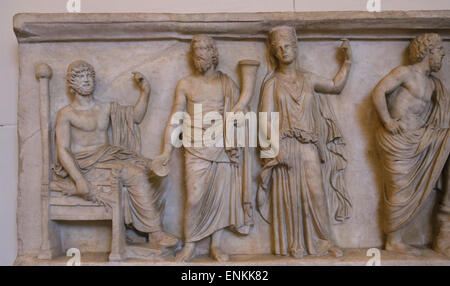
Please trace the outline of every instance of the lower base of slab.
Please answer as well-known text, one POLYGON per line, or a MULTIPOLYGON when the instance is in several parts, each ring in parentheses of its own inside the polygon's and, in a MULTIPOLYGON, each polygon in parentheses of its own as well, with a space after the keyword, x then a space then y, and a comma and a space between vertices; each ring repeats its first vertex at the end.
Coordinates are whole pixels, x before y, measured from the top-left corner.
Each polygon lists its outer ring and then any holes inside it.
MULTIPOLYGON (((175 266, 179 265, 194 266, 365 266, 370 260, 374 266, 376 257, 366 249, 345 249, 343 257, 336 258, 329 255, 317 257, 309 256, 301 259, 297 259, 286 256, 277 256, 268 254, 254 255, 232 255, 230 262, 219 262, 215 261, 208 256, 197 256, 189 262, 180 264, 175 261, 173 255, 164 255, 164 257, 157 257, 150 255, 151 259, 128 258, 120 262, 112 262, 108 261, 108 253, 81 253, 81 265, 88 266, 131 266, 135 265, 140 266, 175 266)), ((423 251, 423 256, 415 256, 380 250, 379 261, 381 266, 450 266, 450 259, 431 250, 428 249, 423 251)), ((52 266, 65 265, 69 261, 70 257, 63 256, 50 260, 41 260, 34 256, 21 256, 16 259, 15 265, 30 266, 52 266)))

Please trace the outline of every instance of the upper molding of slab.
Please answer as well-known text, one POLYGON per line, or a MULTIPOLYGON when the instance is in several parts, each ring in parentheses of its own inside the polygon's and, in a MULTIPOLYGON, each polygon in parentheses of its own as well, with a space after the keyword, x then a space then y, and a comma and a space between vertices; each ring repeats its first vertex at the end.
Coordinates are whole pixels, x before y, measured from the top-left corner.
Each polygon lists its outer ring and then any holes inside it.
POLYGON ((60 42, 83 41, 134 41, 172 39, 186 40, 199 33, 206 33, 218 39, 265 39, 269 29, 278 25, 291 25, 296 27, 299 38, 308 40, 337 39, 344 37, 351 39, 372 40, 395 39, 410 39, 420 33, 427 32, 438 32, 446 40, 450 40, 450 9, 441 11, 389 11, 376 13, 352 11, 336 12, 304 12, 294 13, 288 12, 266 13, 222 13, 200 14, 132 13, 81 14, 65 13, 49 14, 33 13, 17 14, 14 18, 14 30, 19 43, 60 42))

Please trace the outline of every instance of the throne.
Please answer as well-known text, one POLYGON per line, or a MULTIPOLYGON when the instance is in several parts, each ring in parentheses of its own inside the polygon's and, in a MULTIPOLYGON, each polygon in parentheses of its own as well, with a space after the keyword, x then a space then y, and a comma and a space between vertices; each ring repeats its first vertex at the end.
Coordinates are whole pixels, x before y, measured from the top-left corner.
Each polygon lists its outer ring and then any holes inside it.
POLYGON ((49 112, 50 99, 49 94, 49 81, 52 75, 52 69, 47 64, 41 64, 36 67, 36 76, 39 81, 40 89, 39 93, 40 101, 40 123, 42 154, 41 204, 41 245, 38 259, 52 259, 63 254, 62 245, 57 221, 112 221, 112 229, 111 250, 109 256, 109 261, 122 261, 125 257, 125 228, 122 204, 122 187, 118 178, 118 171, 117 167, 106 164, 98 164, 89 173, 87 178, 94 188, 96 195, 101 199, 102 203, 91 202, 76 196, 66 196, 65 192, 75 191, 75 185, 70 178, 64 179, 59 178, 50 170, 54 159, 51 152, 52 134, 49 112))

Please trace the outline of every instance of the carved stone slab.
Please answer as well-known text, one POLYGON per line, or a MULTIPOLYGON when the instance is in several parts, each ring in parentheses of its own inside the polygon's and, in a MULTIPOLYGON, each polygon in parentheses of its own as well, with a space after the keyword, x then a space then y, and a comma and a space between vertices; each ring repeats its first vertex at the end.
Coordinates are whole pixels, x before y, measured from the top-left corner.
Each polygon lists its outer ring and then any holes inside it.
MULTIPOLYGON (((369 248, 383 248, 383 167, 376 153, 375 131, 378 118, 371 99, 371 93, 381 78, 397 66, 407 64, 407 48, 411 40, 421 33, 434 32, 441 34, 446 55, 450 55, 450 11, 410 11, 406 12, 348 12, 209 14, 19 14, 14 17, 14 28, 19 44, 19 101, 18 105, 19 171, 17 220, 18 226, 18 256, 16 264, 65 264, 67 258, 61 257, 54 260, 37 260, 41 245, 42 218, 41 189, 48 181, 50 170, 42 167, 54 164, 52 155, 55 151, 54 130, 57 111, 72 101, 66 86, 66 73, 68 65, 76 60, 83 60, 90 63, 96 70, 96 89, 94 97, 100 101, 116 101, 124 105, 134 105, 139 95, 139 90, 131 79, 131 72, 140 71, 150 82, 152 89, 146 116, 140 125, 142 152, 143 157, 153 159, 160 153, 165 125, 170 114, 177 81, 193 72, 190 57, 190 41, 195 34, 206 34, 215 39, 219 53, 219 70, 227 74, 240 86, 241 79, 237 65, 239 61, 249 59, 260 62, 256 80, 256 92, 249 104, 249 109, 257 113, 259 105, 259 90, 268 69, 267 33, 273 27, 281 25, 295 26, 298 40, 298 60, 302 68, 331 79, 339 70, 341 60, 337 50, 343 37, 349 39, 353 52, 353 65, 346 85, 339 96, 328 96, 345 138, 348 155, 345 181, 353 206, 352 219, 346 223, 331 226, 332 240, 344 250, 344 258, 323 257, 296 260, 272 255, 271 228, 259 215, 255 215, 254 225, 249 235, 240 237, 228 233, 224 235, 224 249, 233 256, 227 264, 316 265, 365 265, 368 259, 365 252, 369 248), (49 121, 42 126, 40 120, 40 92, 46 92, 44 81, 48 81, 49 121), (52 76, 41 72, 37 81, 35 67, 43 62, 52 69, 52 76), (49 151, 42 147, 42 131, 48 127, 49 151)), ((78 248, 84 254, 86 264, 106 264, 111 247, 112 221, 55 221, 53 226, 60 236, 61 249, 78 248)), ((169 175, 161 180, 157 188, 164 191, 165 206, 163 220, 164 231, 182 238, 183 228, 183 207, 186 199, 184 181, 184 159, 182 150, 176 149, 172 155, 169 175)), ((405 239, 409 244, 431 245, 434 222, 433 209, 440 196, 439 192, 433 191, 416 221, 405 231, 405 239)), ((396 256, 382 252, 386 264, 401 265, 450 265, 450 260, 431 252, 420 258, 406 255, 396 256)), ((117 264, 173 265, 173 257, 153 258, 157 252, 145 252, 138 248, 126 250, 136 258, 117 264)), ((255 199, 261 167, 259 152, 255 147, 253 153, 252 184, 255 199)), ((200 242, 193 264, 208 263, 209 239, 200 242)), ((438 76, 445 87, 450 88, 450 56, 446 56, 438 76)))

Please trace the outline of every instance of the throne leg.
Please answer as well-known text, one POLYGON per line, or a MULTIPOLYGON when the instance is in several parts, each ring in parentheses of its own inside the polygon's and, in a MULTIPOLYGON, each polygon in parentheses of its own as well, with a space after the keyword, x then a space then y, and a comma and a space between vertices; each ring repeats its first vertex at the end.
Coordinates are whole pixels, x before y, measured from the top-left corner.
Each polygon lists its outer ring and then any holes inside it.
POLYGON ((117 195, 117 199, 115 204, 113 204, 112 209, 112 233, 111 252, 109 256, 109 261, 122 261, 126 258, 125 251, 125 244, 126 246, 125 237, 125 230, 124 217, 122 205, 122 191, 121 187, 117 181, 113 185, 115 189, 112 191, 117 195))
POLYGON ((42 186, 41 205, 41 245, 40 250, 38 254, 38 259, 46 260, 50 260, 62 254, 60 239, 58 231, 58 227, 55 222, 51 221, 49 215, 49 193, 47 184, 42 186))

